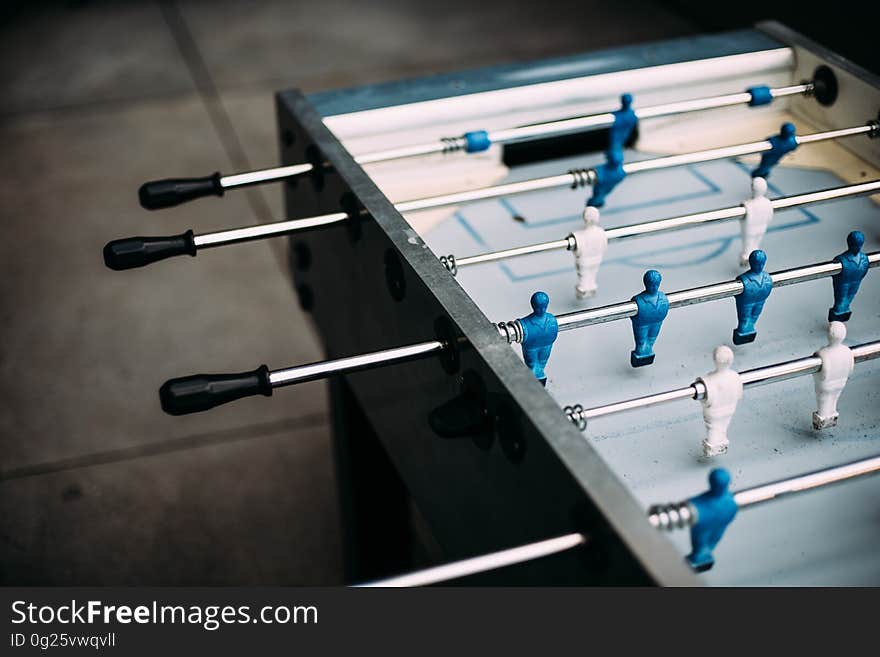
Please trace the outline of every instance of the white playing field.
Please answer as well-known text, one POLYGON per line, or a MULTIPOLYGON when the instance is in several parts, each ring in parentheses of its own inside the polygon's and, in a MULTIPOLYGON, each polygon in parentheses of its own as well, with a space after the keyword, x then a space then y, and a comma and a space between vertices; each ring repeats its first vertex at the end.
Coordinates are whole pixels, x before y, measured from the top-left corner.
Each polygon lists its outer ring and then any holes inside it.
MULTIPOLYGON (((645 506, 688 498, 705 490, 708 471, 717 465, 730 469, 736 489, 880 453, 880 360, 858 364, 840 401, 839 426, 814 433, 809 419, 815 403, 811 378, 805 377, 747 390, 731 426, 729 454, 709 460, 700 456, 704 429, 699 402, 686 400, 594 421, 584 434, 645 506)), ((736 369, 747 369, 812 354, 825 343, 826 317, 832 298, 830 278, 774 290, 757 325, 757 342, 737 347, 730 341, 736 318, 733 298, 671 310, 655 346, 656 364, 634 370, 629 364, 632 336, 629 320, 561 332, 548 365, 548 391, 561 406, 577 403, 587 407, 684 386, 712 368, 711 350, 720 343, 734 347, 736 369)), ((744 511, 729 528, 716 553, 716 568, 703 576, 711 584, 880 584, 880 560, 875 541, 880 532, 880 478, 869 478, 744 511)), ((738 276, 739 225, 736 221, 611 243, 599 275, 599 294, 585 303, 574 297, 575 276, 572 253, 561 251, 461 269, 457 279, 493 322, 513 319, 529 312, 529 297, 536 289, 548 292, 554 314, 625 301, 641 290, 641 276, 648 267, 660 270, 665 292, 730 280, 738 276)), ((560 238, 580 227, 585 191, 560 190, 473 203, 458 209, 424 236, 435 254, 459 257, 560 238)), ((632 175, 611 194, 601 217, 606 228, 739 204, 750 193, 749 167, 731 160, 632 175)), ((859 228, 866 236, 865 251, 880 249, 880 208, 867 197, 778 211, 761 247, 768 253, 768 272, 825 261, 844 250, 847 232, 859 228)), ((853 305, 846 343, 850 345, 880 339, 880 270, 870 270, 853 305)), ((833 172, 778 166, 769 181, 771 198, 845 184, 833 172)), ((601 156, 518 167, 510 179, 534 178, 600 162, 601 156)), ((670 535, 684 554, 688 551, 687 531, 670 535)))

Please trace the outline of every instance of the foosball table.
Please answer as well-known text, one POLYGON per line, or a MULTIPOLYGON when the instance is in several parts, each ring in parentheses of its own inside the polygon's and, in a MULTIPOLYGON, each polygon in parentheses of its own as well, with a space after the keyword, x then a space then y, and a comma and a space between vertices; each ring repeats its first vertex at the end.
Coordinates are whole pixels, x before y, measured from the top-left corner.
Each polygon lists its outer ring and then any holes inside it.
MULTIPOLYGON (((161 408, 172 415, 199 412, 250 395, 275 396, 276 388, 329 377, 348 581, 390 586, 453 582, 488 584, 880 585, 880 480, 865 476, 880 471, 880 278, 880 108, 880 79, 777 23, 762 23, 754 29, 307 96, 292 90, 276 95, 281 166, 247 173, 154 181, 140 187, 142 206, 157 209, 255 184, 282 183, 287 215, 282 221, 215 232, 117 239, 104 248, 106 265, 118 271, 250 240, 287 236, 291 276, 299 303, 313 318, 326 350, 327 361, 229 374, 198 374, 168 381, 160 389, 161 408), (415 541, 437 565, 410 574, 415 541)), ((294 390, 263 403, 297 403, 294 390)))

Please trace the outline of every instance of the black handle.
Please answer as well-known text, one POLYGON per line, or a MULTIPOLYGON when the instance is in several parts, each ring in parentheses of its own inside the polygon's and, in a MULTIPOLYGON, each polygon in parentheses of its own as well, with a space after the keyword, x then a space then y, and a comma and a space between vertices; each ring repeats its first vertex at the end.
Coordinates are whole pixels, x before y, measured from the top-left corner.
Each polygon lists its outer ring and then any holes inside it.
POLYGON ((107 267, 114 270, 123 270, 141 267, 156 261, 175 256, 184 255, 196 256, 196 248, 193 231, 189 230, 181 235, 162 237, 134 237, 115 240, 106 244, 103 250, 104 262, 107 267))
POLYGON ((259 394, 266 396, 272 396, 272 388, 269 378, 269 369, 265 364, 253 371, 227 374, 202 374, 172 379, 162 385, 159 392, 162 409, 170 415, 182 415, 204 411, 234 400, 259 394))
POLYGON ((220 173, 216 171, 213 175, 202 178, 165 179, 147 182, 142 185, 139 190, 139 198, 141 206, 146 209, 153 210, 175 206, 194 199, 212 195, 223 196, 224 190, 220 182, 220 173))

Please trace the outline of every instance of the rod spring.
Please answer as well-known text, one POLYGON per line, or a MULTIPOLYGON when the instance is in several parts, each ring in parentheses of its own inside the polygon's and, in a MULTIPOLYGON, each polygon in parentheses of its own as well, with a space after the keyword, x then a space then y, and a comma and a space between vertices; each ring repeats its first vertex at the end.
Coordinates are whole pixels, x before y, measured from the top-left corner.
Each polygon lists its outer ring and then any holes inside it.
POLYGON ((592 185, 595 179, 595 172, 591 169, 581 168, 579 169, 572 169, 568 172, 573 178, 571 189, 576 189, 587 186, 592 185))
POLYGON ((579 404, 564 407, 563 411, 568 419, 574 424, 575 424, 580 431, 585 431, 587 426, 587 421, 584 415, 584 410, 583 406, 579 404))
POLYGON ((524 334, 522 326, 518 319, 506 322, 500 322, 497 326, 498 330, 502 337, 506 339, 509 344, 518 343, 523 342, 524 334))
POLYGON ((684 501, 677 503, 654 505, 649 508, 648 515, 650 524, 657 529, 663 531, 671 531, 677 529, 682 529, 696 524, 697 520, 697 514, 695 509, 689 501, 684 501))
POLYGON ((457 268, 455 256, 451 254, 444 256, 440 256, 439 259, 441 263, 453 276, 457 276, 457 268))
POLYGON ((445 154, 453 153, 465 149, 467 143, 464 137, 445 137, 441 139, 443 145, 443 149, 442 153, 445 154))

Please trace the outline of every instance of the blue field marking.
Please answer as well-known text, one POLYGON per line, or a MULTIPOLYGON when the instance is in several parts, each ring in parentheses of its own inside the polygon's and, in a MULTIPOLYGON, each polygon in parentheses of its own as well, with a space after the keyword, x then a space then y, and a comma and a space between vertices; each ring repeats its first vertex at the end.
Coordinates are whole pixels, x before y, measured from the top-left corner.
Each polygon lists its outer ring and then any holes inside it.
MULTIPOLYGON (((498 265, 508 278, 513 282, 525 281, 569 272, 571 268, 542 272, 530 275, 517 275, 509 268, 505 262, 501 261, 498 265)), ((489 250, 493 250, 490 246, 460 212, 456 212, 454 216, 457 221, 479 246, 489 250)))
POLYGON ((492 249, 480 234, 464 216, 460 211, 456 211, 454 216, 457 221, 478 245, 487 249, 492 249))
MULTIPOLYGON (((719 237, 645 251, 633 255, 605 259, 603 266, 614 264, 641 270, 647 267, 661 267, 665 269, 676 269, 705 263, 721 256, 740 238, 737 234, 726 237, 719 237), (666 254, 672 254, 701 247, 714 246, 710 251, 684 261, 676 257, 666 264, 657 257, 666 254)), ((616 207, 603 212, 603 215, 672 203, 720 193, 721 188, 704 173, 692 167, 685 168, 707 186, 707 191, 692 194, 675 196, 661 200, 616 207)), ((511 282, 515 283, 535 280, 555 276, 571 274, 572 267, 560 268, 522 275, 515 273, 504 261, 496 263, 511 282)), ((801 215, 800 219, 779 224, 775 218, 767 232, 777 232, 819 223, 821 218, 802 206, 796 210, 801 215)), ((455 217, 458 222, 477 244, 488 250, 494 250, 461 212, 456 212, 455 217)), ((520 224, 528 228, 580 220, 580 214, 574 217, 558 218, 530 224, 520 224)), ((515 214, 512 204, 504 197, 498 200, 508 212, 515 214)), ((768 181, 768 189, 776 196, 785 195, 778 187, 768 181)), ((740 162, 734 162, 736 166, 748 173, 748 166, 740 162)))
MULTIPOLYGON (((698 180, 706 185, 706 189, 698 192, 666 197, 661 199, 611 207, 602 210, 603 217, 619 213, 649 208, 711 196, 722 192, 721 188, 703 174, 690 166, 683 168, 693 175, 698 180)), ((536 221, 529 221, 518 224, 527 230, 562 224, 581 222, 581 215, 577 214, 536 221)), ((498 200, 511 216, 523 216, 517 212, 513 203, 504 196, 498 200)))
POLYGON ((706 185, 710 189, 719 194, 723 189, 698 169, 691 165, 687 165, 685 169, 706 185))

